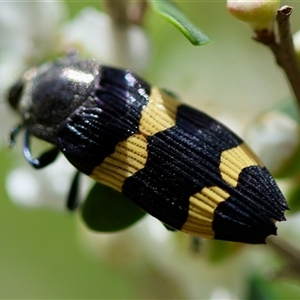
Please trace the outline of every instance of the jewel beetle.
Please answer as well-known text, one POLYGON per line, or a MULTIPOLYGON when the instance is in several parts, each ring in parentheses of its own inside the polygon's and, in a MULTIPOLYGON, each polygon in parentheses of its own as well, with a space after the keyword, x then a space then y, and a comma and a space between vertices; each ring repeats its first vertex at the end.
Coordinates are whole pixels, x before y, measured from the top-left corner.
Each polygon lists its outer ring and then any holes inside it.
POLYGON ((182 103, 172 94, 149 84, 132 72, 103 65, 93 59, 85 60, 75 57, 58 60, 29 70, 23 76, 11 89, 8 96, 9 105, 22 117, 22 124, 11 131, 11 145, 21 127, 25 129, 25 135, 23 151, 28 162, 36 168, 41 168, 54 161, 59 152, 62 152, 72 165, 79 171, 125 195, 142 209, 162 222, 169 229, 178 230, 200 237, 256 244, 264 243, 267 236, 276 234, 275 222, 285 220, 284 213, 288 206, 275 181, 260 160, 237 135, 216 120, 202 112, 182 103), (53 144, 55 147, 34 160, 31 155, 30 142, 31 135, 53 144))

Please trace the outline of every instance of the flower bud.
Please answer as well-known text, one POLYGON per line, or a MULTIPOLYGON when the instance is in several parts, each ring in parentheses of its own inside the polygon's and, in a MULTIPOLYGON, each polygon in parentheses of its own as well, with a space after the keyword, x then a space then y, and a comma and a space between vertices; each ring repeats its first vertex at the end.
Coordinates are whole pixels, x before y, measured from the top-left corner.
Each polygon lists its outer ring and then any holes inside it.
POLYGON ((280 0, 246 0, 248 1, 242 0, 227 0, 227 8, 230 13, 235 17, 240 20, 247 23, 253 30, 258 31, 266 29, 270 29, 273 23, 274 18, 280 2, 280 0))

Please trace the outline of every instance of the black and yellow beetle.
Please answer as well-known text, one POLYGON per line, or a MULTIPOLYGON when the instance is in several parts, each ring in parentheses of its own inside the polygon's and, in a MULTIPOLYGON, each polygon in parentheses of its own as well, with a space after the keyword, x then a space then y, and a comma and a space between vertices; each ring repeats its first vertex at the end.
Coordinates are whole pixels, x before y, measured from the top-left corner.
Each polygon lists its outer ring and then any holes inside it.
MULTIPOLYGON (((222 124, 202 112, 181 103, 169 93, 150 85, 130 71, 113 68, 102 65, 94 60, 81 60, 77 58, 67 58, 28 70, 9 92, 9 104, 22 116, 22 125, 25 129, 24 153, 27 160, 36 168, 41 168, 51 163, 60 151, 81 172, 106 185, 122 193, 144 210, 171 228, 179 230, 195 236, 248 243, 264 243, 267 236, 276 233, 275 221, 285 221, 284 212, 288 206, 273 178, 254 153, 247 147, 243 141, 222 124), (31 157, 29 142, 31 134, 56 146, 37 159, 31 157)), ((13 130, 10 137, 13 144, 17 130, 13 130)))

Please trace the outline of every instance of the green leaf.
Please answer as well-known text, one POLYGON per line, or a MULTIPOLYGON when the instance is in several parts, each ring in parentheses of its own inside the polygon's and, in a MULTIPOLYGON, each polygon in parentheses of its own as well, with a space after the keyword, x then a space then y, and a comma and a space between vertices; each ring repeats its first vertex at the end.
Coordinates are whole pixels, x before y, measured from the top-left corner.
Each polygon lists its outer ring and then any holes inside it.
POLYGON ((248 287, 248 292, 246 298, 248 300, 262 300, 279 299, 272 289, 271 285, 261 276, 259 275, 253 275, 249 278, 248 287))
POLYGON ((207 36, 191 22, 188 19, 178 7, 173 3, 169 0, 162 0, 158 1, 149 1, 149 2, 155 11, 171 23, 176 27, 189 39, 192 44, 197 45, 203 45, 211 41, 209 37, 207 36))
POLYGON ((82 207, 82 218, 88 227, 93 230, 101 232, 114 232, 128 227, 143 217, 146 213, 142 210, 125 196, 109 187, 96 183, 89 193, 82 207))

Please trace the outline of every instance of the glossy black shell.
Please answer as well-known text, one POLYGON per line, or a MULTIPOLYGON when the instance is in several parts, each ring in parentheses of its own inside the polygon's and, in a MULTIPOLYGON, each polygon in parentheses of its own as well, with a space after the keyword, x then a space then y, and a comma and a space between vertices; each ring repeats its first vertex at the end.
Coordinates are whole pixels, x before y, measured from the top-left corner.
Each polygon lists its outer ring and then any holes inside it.
POLYGON ((99 75, 100 64, 94 60, 76 60, 66 59, 56 62, 47 64, 37 69, 32 69, 25 73, 22 79, 11 90, 9 99, 10 105, 21 114, 24 124, 32 134, 51 143, 56 144, 56 136, 57 130, 62 121, 63 121, 80 106, 90 107, 93 95, 95 78, 99 75))
POLYGON ((25 143, 24 154, 30 164, 36 167, 45 166, 53 161, 60 150, 79 171, 90 176, 102 184, 107 185, 122 193, 144 210, 170 227, 195 235, 211 238, 249 243, 264 243, 267 236, 276 233, 275 221, 285 221, 284 212, 288 206, 276 183, 263 164, 238 136, 221 123, 202 112, 179 102, 175 97, 149 84, 129 70, 122 70, 101 65, 93 60, 64 59, 38 68, 29 70, 10 92, 9 103, 21 116, 27 137, 33 135, 54 144, 55 149, 47 155, 46 163, 31 159, 29 143, 25 143))

